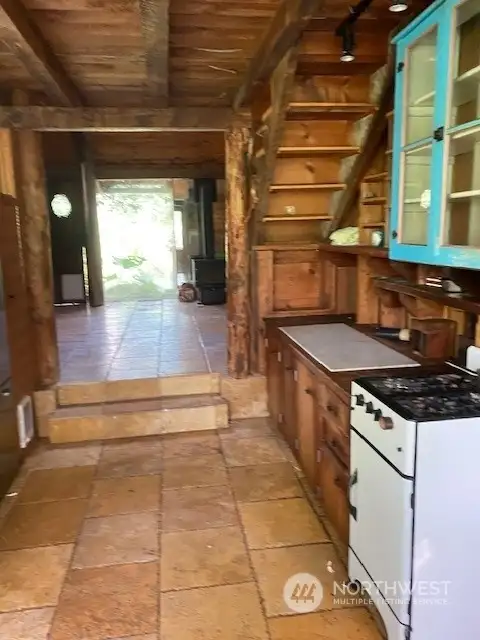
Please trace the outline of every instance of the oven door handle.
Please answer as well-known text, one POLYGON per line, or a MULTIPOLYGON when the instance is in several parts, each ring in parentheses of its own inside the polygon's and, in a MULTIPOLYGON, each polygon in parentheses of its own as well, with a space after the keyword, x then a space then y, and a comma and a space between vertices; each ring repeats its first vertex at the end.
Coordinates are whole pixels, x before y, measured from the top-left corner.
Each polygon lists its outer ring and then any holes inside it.
POLYGON ((352 504, 351 497, 353 487, 358 484, 358 469, 355 469, 353 473, 350 475, 349 484, 349 512, 356 522, 358 513, 357 507, 352 504))

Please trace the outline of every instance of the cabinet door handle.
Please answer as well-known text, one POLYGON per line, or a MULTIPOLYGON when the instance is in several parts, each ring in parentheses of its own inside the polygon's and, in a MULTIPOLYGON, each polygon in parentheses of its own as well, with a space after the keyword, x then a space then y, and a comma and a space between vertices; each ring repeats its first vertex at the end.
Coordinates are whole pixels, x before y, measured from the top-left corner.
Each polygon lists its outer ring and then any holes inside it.
POLYGON ((444 127, 442 126, 440 127, 438 127, 433 133, 433 137, 435 141, 442 141, 444 138, 444 127))
POLYGON ((284 368, 288 371, 293 371, 294 367, 288 366, 287 366, 284 368))
POLYGON ((305 391, 305 393, 311 396, 313 396, 314 395, 314 391, 312 389, 308 388, 306 388, 305 391))

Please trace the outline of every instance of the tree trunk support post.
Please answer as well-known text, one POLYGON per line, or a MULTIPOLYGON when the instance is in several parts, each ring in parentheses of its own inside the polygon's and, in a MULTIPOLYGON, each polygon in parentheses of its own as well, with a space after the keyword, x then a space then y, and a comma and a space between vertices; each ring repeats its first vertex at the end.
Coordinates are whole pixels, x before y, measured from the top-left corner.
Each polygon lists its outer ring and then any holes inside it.
POLYGON ((246 378, 250 373, 250 334, 249 247, 247 214, 248 198, 246 191, 246 154, 250 131, 244 126, 234 123, 226 134, 226 218, 227 240, 227 314, 228 336, 228 374, 235 378, 246 378))

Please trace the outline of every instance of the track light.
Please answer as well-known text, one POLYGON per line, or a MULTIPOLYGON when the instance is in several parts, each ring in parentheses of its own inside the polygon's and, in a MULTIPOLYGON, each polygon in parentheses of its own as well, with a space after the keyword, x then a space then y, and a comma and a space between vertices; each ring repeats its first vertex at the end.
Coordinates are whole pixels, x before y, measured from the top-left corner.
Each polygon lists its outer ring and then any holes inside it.
POLYGON ((389 8, 389 12, 390 11, 394 13, 399 13, 404 11, 408 9, 408 4, 407 2, 403 2, 399 0, 391 0, 389 8))
POLYGON ((345 24, 340 35, 341 35, 342 39, 342 53, 339 59, 343 62, 352 62, 355 58, 354 53, 355 42, 353 24, 345 24))

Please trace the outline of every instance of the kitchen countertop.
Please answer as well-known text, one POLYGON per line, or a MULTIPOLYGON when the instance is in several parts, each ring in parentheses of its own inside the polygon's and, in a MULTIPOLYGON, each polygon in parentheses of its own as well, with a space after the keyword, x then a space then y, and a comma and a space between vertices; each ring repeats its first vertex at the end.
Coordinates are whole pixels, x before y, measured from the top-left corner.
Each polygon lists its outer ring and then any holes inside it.
MULTIPOLYGON (((296 349, 317 368, 327 375, 348 404, 350 396, 351 382, 360 377, 371 376, 392 375, 393 371, 398 375, 420 375, 427 370, 433 373, 441 373, 451 369, 443 360, 425 358, 413 352, 409 343, 400 342, 379 338, 372 334, 376 327, 372 325, 356 325, 351 317, 334 315, 317 315, 319 316, 282 318, 270 317, 265 317, 266 327, 279 329, 283 326, 292 326, 343 322, 381 343, 405 355, 419 363, 421 367, 401 367, 393 369, 378 368, 378 369, 332 372, 318 362, 306 351, 282 331, 278 331, 284 339, 296 349)), ((460 359, 457 364, 464 365, 460 359)))
POLYGON ((408 356, 386 345, 345 323, 321 323, 313 325, 299 325, 288 327, 282 327, 281 331, 289 337, 318 363, 332 372, 337 372, 359 370, 373 370, 381 368, 396 369, 404 367, 418 367, 419 363, 408 356))

